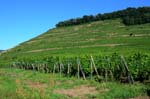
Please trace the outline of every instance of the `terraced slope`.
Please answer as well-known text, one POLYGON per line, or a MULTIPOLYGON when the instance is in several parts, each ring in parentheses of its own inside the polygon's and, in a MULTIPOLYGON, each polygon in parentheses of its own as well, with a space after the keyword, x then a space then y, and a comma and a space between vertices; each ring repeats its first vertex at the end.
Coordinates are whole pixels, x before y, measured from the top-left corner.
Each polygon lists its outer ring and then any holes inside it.
POLYGON ((75 56, 87 54, 95 54, 99 53, 104 54, 108 54, 116 52, 123 54, 127 54, 135 52, 144 52, 149 53, 150 51, 150 23, 146 24, 139 25, 125 26, 120 19, 115 19, 117 20, 111 20, 99 21, 81 25, 66 27, 56 28, 52 29, 41 35, 28 41, 23 43, 16 47, 12 49, 11 49, 1 56, 1 58, 9 59, 10 58, 14 59, 17 57, 29 57, 34 56, 38 57, 45 56, 53 56, 57 55, 66 56, 75 55, 75 56))

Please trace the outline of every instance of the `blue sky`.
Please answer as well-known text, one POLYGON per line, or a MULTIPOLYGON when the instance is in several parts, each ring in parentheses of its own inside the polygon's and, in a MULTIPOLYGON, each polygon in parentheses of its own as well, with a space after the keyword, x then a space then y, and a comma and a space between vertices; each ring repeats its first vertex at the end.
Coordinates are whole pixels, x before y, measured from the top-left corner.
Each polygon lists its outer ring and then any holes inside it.
POLYGON ((92 14, 94 15, 98 13, 105 13, 127 8, 128 7, 135 7, 150 6, 150 0, 0 0, 0 49, 8 49, 14 47, 20 43, 21 43, 39 35, 45 32, 51 28, 55 27, 55 24, 61 21, 72 18, 80 17, 84 15, 88 15, 92 14))

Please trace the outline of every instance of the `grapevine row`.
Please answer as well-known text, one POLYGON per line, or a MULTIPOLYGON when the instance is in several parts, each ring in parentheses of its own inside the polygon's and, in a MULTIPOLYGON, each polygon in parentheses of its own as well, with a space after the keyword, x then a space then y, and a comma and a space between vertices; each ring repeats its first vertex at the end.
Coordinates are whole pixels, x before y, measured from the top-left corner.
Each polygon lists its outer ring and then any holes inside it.
POLYGON ((90 79, 94 79, 100 81, 114 81, 114 80, 126 82, 140 81, 149 80, 150 78, 150 55, 137 53, 133 55, 125 56, 127 57, 121 56, 116 53, 108 56, 101 56, 99 55, 95 56, 89 55, 91 56, 73 57, 68 58, 66 57, 48 57, 44 59, 39 60, 31 59, 19 59, 11 64, 12 67, 17 68, 28 70, 32 70, 37 71, 48 73, 59 73, 60 75, 69 76, 76 76, 79 78, 90 79))

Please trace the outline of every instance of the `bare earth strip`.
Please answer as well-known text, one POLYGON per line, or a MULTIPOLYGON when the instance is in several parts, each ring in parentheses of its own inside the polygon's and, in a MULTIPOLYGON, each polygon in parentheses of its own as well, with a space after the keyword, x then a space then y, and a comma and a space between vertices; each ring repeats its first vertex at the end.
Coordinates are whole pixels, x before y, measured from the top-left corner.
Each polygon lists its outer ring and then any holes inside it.
POLYGON ((96 90, 96 87, 94 87, 86 85, 82 85, 80 86, 75 87, 72 89, 62 89, 54 90, 54 93, 67 95, 68 96, 73 98, 76 97, 81 97, 79 98, 83 97, 86 98, 84 96, 88 94, 92 95, 105 92, 110 90, 106 89, 98 90, 96 90))
MULTIPOLYGON (((103 36, 100 38, 94 38, 88 39, 85 41, 71 42, 74 43, 79 43, 90 42, 97 41, 103 38, 107 37, 107 36, 103 36)), ((74 36, 79 34, 77 33, 73 33, 71 34, 67 34, 63 35, 63 39, 65 36, 65 40, 67 38, 73 38, 69 36, 74 36)), ((114 37, 130 37, 130 35, 117 35, 119 36, 112 34, 108 36, 111 37, 111 38, 114 37)), ((133 37, 137 37, 150 36, 150 34, 136 34, 134 35, 133 33, 133 37)), ((27 42, 27 44, 30 44, 41 41, 39 40, 35 40, 27 42)), ((59 39, 55 40, 57 39, 54 40, 55 42, 61 40, 59 39)), ((53 34, 46 34, 49 35, 55 35, 53 34)), ((38 37, 41 38, 46 38, 44 37, 38 37)), ((58 34, 59 34, 59 33, 58 32, 58 34)))
POLYGON ((30 44, 41 41, 42 40, 34 40, 27 42, 27 44, 30 44))
POLYGON ((48 86, 46 84, 38 82, 28 81, 29 82, 25 82, 29 85, 30 88, 37 89, 44 89, 48 86))
POLYGON ((36 52, 48 51, 53 50, 58 50, 63 48, 48 48, 46 49, 41 49, 29 51, 28 51, 24 53, 36 52))
POLYGON ((28 51, 24 53, 37 52, 47 51, 56 50, 64 49, 75 48, 84 48, 97 47, 113 47, 123 45, 127 45, 125 44, 98 44, 100 45, 96 44, 98 45, 93 45, 81 46, 67 47, 62 48, 62 47, 57 48, 53 48, 41 49, 29 51, 28 51))
MULTIPOLYGON (((136 34, 134 35, 133 33, 133 37, 139 37, 146 36, 150 36, 150 34, 136 34)), ((120 37, 130 37, 130 35, 120 35, 120 37)), ((116 35, 116 37, 117 37, 117 36, 116 35)), ((119 36, 118 35, 118 37, 119 37, 119 36)))
POLYGON ((146 96, 140 96, 139 97, 131 98, 128 99, 150 99, 150 97, 146 96))

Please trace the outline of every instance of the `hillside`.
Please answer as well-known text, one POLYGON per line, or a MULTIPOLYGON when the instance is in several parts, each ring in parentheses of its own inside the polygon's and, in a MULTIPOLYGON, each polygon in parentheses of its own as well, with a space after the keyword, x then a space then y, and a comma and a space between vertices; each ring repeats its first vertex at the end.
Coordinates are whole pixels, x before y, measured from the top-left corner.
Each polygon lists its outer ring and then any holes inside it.
POLYGON ((110 54, 116 52, 122 54, 127 54, 131 53, 140 52, 149 53, 150 51, 150 23, 146 24, 138 25, 127 26, 122 23, 121 19, 116 19, 114 20, 107 20, 94 22, 81 25, 66 27, 54 28, 39 36, 21 44, 14 48, 9 50, 2 55, 1 54, 1 59, 9 60, 9 62, 12 58, 12 60, 23 57, 33 57, 35 56, 37 58, 41 57, 58 56, 74 56, 94 54, 106 54, 104 55, 110 54))
POLYGON ((0 98, 3 99, 4 97, 16 99, 26 99, 30 98, 43 99, 81 99, 123 99, 149 99, 150 85, 149 86, 150 78, 150 35, 150 23, 147 23, 139 25, 128 25, 123 24, 123 20, 120 18, 116 18, 118 19, 113 19, 90 22, 78 25, 66 26, 59 27, 51 29, 44 33, 28 41, 24 42, 13 48, 0 53, 0 80, 1 78, 0 91, 1 92, 0 98))
POLYGON ((0 56, 0 99, 150 99, 150 6, 145 6, 149 4, 141 1, 140 2, 134 1, 135 2, 125 1, 117 2, 118 6, 113 2, 103 1, 98 5, 98 1, 94 2, 76 0, 75 2, 71 1, 53 1, 49 0, 45 1, 39 0, 37 2, 33 1, 11 2, 5 2, 3 0, 0 9, 4 8, 3 14, 0 26, 1 28, 1 41, 4 43, 1 45, 0 56), (30 35, 27 32, 39 31, 44 29, 44 26, 51 25, 56 22, 55 27, 54 27, 35 37, 21 43, 10 49, 2 50, 5 47, 9 47, 19 40, 23 40, 24 37, 30 37, 36 34, 30 35), (93 15, 84 15, 87 13, 93 13, 93 15), (61 20, 71 16, 71 19, 61 20), (17 40, 14 42, 9 42, 13 39, 17 40), (73 17, 83 14, 83 16, 73 17), (119 9, 118 11, 114 11, 114 9, 119 9), (95 14, 98 10, 100 13, 95 14), (122 3, 125 5, 121 7, 122 3), (125 9, 120 8, 129 7, 125 9), (22 36, 20 38, 20 31, 22 36), (86 2, 86 5, 83 3, 86 2))

